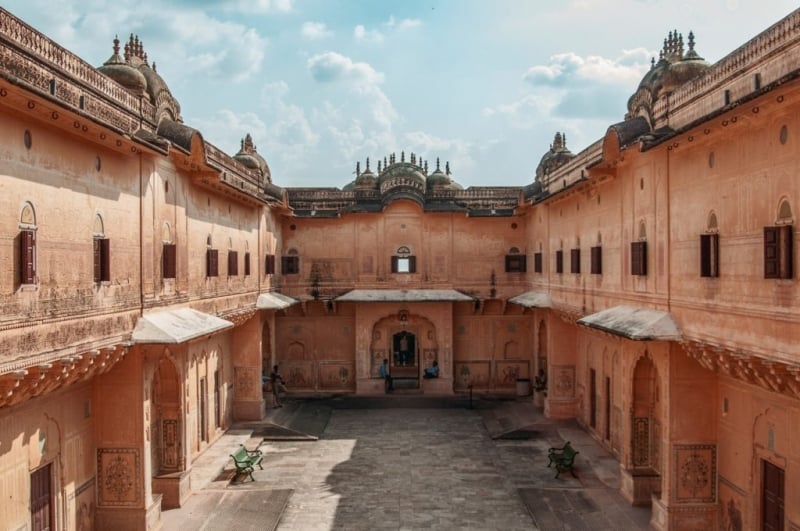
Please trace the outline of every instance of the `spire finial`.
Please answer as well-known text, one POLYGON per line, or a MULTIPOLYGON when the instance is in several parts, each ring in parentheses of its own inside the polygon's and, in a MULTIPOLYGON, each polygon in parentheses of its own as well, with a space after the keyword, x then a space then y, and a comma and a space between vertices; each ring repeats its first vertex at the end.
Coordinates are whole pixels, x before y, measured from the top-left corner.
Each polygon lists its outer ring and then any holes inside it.
POLYGON ((381 165, 381 161, 382 160, 378 159, 378 163, 377 170, 379 175, 381 172, 382 167, 381 165))
POLYGON ((428 162, 426 159, 424 162, 424 174, 427 175, 428 173, 428 162))
POLYGON ((437 157, 436 162, 436 171, 439 172, 440 170, 440 161, 439 157, 437 157))
POLYGON ((447 161, 445 167, 445 172, 448 177, 451 173, 450 168, 449 161, 447 161))
POLYGON ((366 171, 370 171, 370 161, 368 156, 366 159, 366 171))
POLYGON ((357 177, 360 176, 361 172, 360 171, 360 161, 357 161, 356 164, 356 168, 355 172, 357 177))
POLYGON ((401 162, 405 162, 405 154, 404 150, 402 151, 401 152, 401 162))
POLYGON ((113 45, 114 55, 119 55, 120 46, 120 42, 117 34, 115 37, 113 41, 113 45))

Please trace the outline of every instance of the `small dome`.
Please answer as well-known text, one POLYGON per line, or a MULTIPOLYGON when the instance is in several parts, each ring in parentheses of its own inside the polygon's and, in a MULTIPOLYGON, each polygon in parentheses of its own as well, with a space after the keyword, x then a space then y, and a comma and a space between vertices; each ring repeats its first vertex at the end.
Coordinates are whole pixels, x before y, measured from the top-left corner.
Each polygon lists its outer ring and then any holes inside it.
POLYGON ((429 190, 444 189, 463 189, 460 185, 452 180, 450 171, 449 162, 446 162, 444 173, 441 171, 438 157, 436 163, 436 169, 427 178, 427 187, 429 190))
POLYGON ((119 55, 119 38, 114 38, 114 54, 97 70, 121 85, 127 90, 137 96, 143 95, 147 88, 147 81, 144 75, 136 68, 127 63, 122 56, 119 55))
POLYGON ((268 165, 266 161, 257 151, 249 132, 241 142, 241 148, 239 152, 232 157, 249 169, 257 171, 262 177, 266 177, 267 181, 271 183, 271 173, 268 165))
POLYGON ((557 132, 554 137, 554 141, 549 150, 542 157, 536 169, 536 180, 540 180, 546 175, 570 161, 575 156, 566 146, 566 137, 561 133, 557 132))

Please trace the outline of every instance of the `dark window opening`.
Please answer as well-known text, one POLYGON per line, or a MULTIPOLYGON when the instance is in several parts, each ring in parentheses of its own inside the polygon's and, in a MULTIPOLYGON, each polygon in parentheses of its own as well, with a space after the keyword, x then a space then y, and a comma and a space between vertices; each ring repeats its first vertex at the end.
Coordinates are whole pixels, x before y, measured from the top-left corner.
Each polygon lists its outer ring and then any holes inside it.
POLYGON ((246 276, 250 276, 251 274, 250 254, 249 252, 245 252, 244 257, 244 275, 246 276))
POLYGON ((505 260, 505 271, 513 273, 522 273, 526 272, 526 255, 515 255, 506 255, 505 260))
POLYGON ((555 255, 556 265, 556 273, 559 274, 563 273, 563 250, 557 250, 555 255))
POLYGON ((570 249, 570 269, 571 273, 576 274, 580 274, 581 270, 580 259, 580 249, 570 249))
POLYGON ((776 226, 764 227, 764 278, 771 279, 789 279, 793 278, 793 252, 792 248, 793 240, 793 233, 791 224, 782 226, 776 226))
POLYGON ((93 256, 94 282, 105 282, 110 281, 110 246, 109 239, 101 238, 94 238, 93 243, 93 256))
POLYGON ((534 272, 537 273, 542 273, 543 271, 543 253, 539 252, 535 253, 534 254, 534 272))
POLYGON ((267 275, 276 273, 276 262, 275 255, 269 254, 265 256, 265 266, 264 268, 267 275))
POLYGON ((228 276, 238 276, 238 252, 232 250, 228 252, 228 276))
POLYGON ((646 276, 647 274, 647 242, 645 241, 631 242, 631 275, 646 276))
POLYGON ((602 274, 602 246, 595 246, 590 248, 590 257, 591 261, 590 268, 590 274, 602 274))
POLYGON ((719 277, 719 234, 700 234, 700 259, 701 257, 700 271, 701 277, 719 277))
POLYGON ((163 244, 162 263, 162 273, 164 279, 172 279, 176 278, 176 244, 163 244))
POLYGON ((283 256, 281 259, 281 270, 283 274, 299 274, 299 257, 294 255, 287 256, 283 256))
POLYGON ((218 277, 218 249, 207 249, 206 264, 207 273, 206 277, 218 277))

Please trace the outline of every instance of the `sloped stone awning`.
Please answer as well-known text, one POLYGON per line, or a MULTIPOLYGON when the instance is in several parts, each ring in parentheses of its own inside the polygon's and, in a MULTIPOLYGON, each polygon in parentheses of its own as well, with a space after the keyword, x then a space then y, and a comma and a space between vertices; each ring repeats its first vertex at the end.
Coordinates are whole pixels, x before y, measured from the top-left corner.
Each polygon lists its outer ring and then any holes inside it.
POLYGON ((256 308, 260 310, 264 309, 267 310, 282 310, 299 302, 298 300, 276 292, 272 292, 268 293, 263 293, 258 296, 256 304, 256 308))
POLYGON ((511 298, 509 302, 528 308, 552 308, 552 299, 548 293, 537 291, 529 291, 511 298))
POLYGON ((400 290, 389 289, 383 290, 378 289, 374 290, 353 290, 336 298, 336 302, 466 302, 473 301, 473 298, 455 290, 418 289, 400 290))
POLYGON ((196 338, 215 333, 234 326, 230 321, 189 308, 183 308, 172 310, 149 313, 139 318, 131 338, 135 344, 177 344, 186 342, 196 338))
POLYGON ((610 308, 584 317, 577 320, 578 324, 597 329, 633 340, 640 341, 676 341, 681 340, 680 331, 669 313, 657 310, 639 308, 622 305, 610 308))

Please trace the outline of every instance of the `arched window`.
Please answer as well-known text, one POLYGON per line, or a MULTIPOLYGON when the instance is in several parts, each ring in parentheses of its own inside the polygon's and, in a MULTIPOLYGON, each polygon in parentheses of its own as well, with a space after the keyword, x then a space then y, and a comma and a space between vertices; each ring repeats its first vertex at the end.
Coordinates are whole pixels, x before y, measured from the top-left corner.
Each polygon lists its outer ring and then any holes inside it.
POLYGON ((602 237, 600 232, 598 232, 597 237, 597 245, 590 247, 590 274, 595 274, 599 275, 602 274, 602 237))
POLYGON ((232 238, 228 238, 228 276, 238 276, 238 252, 233 249, 233 245, 232 238))
POLYGON ((708 215, 706 233, 700 235, 700 247, 701 277, 715 278, 719 276, 719 242, 718 223, 716 214, 712 211, 708 215))
POLYGON ((98 212, 95 216, 93 228, 93 276, 94 282, 106 282, 110 281, 110 240, 105 237, 104 227, 104 223, 101 215, 98 212))
POLYGON ((793 279, 793 218, 792 209, 788 199, 783 198, 779 204, 777 220, 773 226, 764 227, 764 278, 771 279, 793 279))
POLYGON ((299 260, 298 251, 293 248, 288 250, 287 255, 282 256, 281 263, 281 270, 283 274, 299 274, 299 260))
POLYGON ((36 232, 37 228, 35 211, 31 202, 26 202, 21 211, 19 227, 20 229, 19 237, 20 267, 19 280, 21 285, 31 285, 36 283, 37 254, 36 251, 36 232))
POLYGON ((511 247, 505 258, 505 272, 510 273, 522 273, 526 272, 526 255, 520 252, 517 247, 511 247))
POLYGON ((250 261, 249 242, 245 241, 244 265, 244 276, 250 276, 251 272, 250 261))
POLYGON ((416 273, 416 256, 412 255, 412 251, 409 247, 404 245, 397 248, 396 254, 391 257, 391 273, 407 274, 416 273))
POLYGON ((176 278, 176 246, 172 240, 172 231, 169 223, 165 222, 162 228, 162 275, 164 279, 172 279, 176 278))
POLYGON ((631 274, 639 276, 647 276, 647 243, 646 226, 643 220, 639 223, 638 237, 638 241, 631 242, 631 274))
POLYGON ((207 277, 217 277, 219 273, 218 272, 218 250, 212 247, 212 239, 211 235, 208 235, 207 240, 207 250, 206 263, 207 277))

